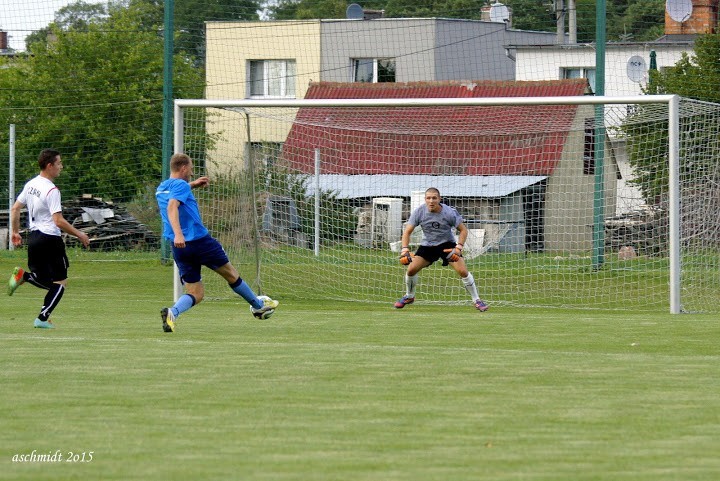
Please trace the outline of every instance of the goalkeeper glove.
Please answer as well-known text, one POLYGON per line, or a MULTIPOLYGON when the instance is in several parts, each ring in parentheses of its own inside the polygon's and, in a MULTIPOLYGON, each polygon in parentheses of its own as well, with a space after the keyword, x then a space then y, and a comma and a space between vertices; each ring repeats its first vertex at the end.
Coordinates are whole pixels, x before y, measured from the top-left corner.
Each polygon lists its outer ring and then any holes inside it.
POLYGON ((448 253, 445 259, 449 262, 455 262, 459 261, 462 256, 462 244, 457 244, 455 248, 449 249, 445 249, 444 252, 448 253))
POLYGON ((403 249, 400 256, 399 260, 402 265, 408 265, 412 262, 413 258, 413 254, 407 249, 403 249))

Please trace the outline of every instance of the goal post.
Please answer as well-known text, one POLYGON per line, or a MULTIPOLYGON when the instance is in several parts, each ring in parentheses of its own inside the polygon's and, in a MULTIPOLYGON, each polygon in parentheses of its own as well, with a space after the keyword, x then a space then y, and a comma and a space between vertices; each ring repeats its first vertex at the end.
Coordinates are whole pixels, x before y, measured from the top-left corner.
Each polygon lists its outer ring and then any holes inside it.
MULTIPOLYGON (((174 102, 174 149, 196 159, 196 175, 210 175, 214 188, 195 190, 210 232, 220 239, 244 278, 258 290, 282 299, 327 299, 389 302, 404 294, 404 270, 397 261, 400 229, 417 203, 417 192, 438 186, 445 202, 461 212, 476 244, 466 250, 466 260, 483 297, 492 305, 629 309, 712 311, 718 300, 710 284, 715 278, 720 241, 709 226, 700 234, 683 238, 687 222, 696 230, 710 217, 680 212, 684 194, 694 203, 715 191, 705 190, 703 174, 717 181, 707 164, 694 170, 681 166, 681 152, 706 157, 720 151, 708 136, 700 143, 692 122, 703 121, 717 129, 720 105, 691 103, 674 95, 613 97, 577 96, 545 97, 243 100, 179 99, 174 102), (605 162, 599 162, 591 152, 598 141, 605 145, 605 162), (600 165, 605 191, 595 192, 595 165, 600 165), (593 240, 599 234, 603 240, 603 256, 598 266, 593 240), (593 119, 596 105, 605 109, 602 126, 593 119), (683 273, 683 257, 690 259, 692 272, 683 273), (604 198, 597 213, 597 194, 604 198)), ((452 270, 434 265, 421 272, 418 302, 470 303, 460 281, 452 270)), ((225 298, 231 294, 224 285, 204 275, 209 296, 225 298)))

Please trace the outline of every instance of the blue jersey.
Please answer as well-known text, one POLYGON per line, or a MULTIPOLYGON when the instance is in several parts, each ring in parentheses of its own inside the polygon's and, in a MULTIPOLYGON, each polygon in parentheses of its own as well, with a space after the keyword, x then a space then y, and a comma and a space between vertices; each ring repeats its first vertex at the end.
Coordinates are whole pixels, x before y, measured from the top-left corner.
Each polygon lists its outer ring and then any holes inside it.
POLYGON ((420 225, 424 236, 420 244, 424 246, 436 246, 448 242, 456 242, 453 229, 458 227, 464 221, 459 213, 453 208, 447 205, 440 203, 441 208, 440 212, 430 212, 426 205, 422 205, 412 212, 407 223, 416 227, 420 225))
POLYGON ((179 209, 179 218, 182 231, 186 241, 187 242, 207 236, 209 233, 206 227, 203 225, 196 199, 192 193, 190 184, 183 179, 169 178, 161 183, 156 190, 156 197, 163 223, 163 233, 164 237, 172 241, 175 237, 174 233, 170 224, 167 211, 167 207, 170 199, 175 199, 180 202, 179 209))

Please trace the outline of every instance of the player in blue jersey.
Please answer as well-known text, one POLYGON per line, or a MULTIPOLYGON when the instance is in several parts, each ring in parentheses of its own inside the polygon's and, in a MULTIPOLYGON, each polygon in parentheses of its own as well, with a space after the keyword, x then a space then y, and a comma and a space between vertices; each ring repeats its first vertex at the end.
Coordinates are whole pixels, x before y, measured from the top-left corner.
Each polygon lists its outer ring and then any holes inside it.
POLYGON ((440 191, 432 186, 425 191, 425 204, 414 210, 409 217, 401 237, 402 247, 400 259, 402 264, 408 266, 405 278, 406 286, 406 294, 394 304, 399 309, 414 302, 419 272, 441 258, 443 266, 450 265, 458 274, 461 278, 465 288, 472 298, 475 308, 482 312, 488 310, 488 305, 479 297, 473 275, 468 270, 462 255, 463 247, 468 235, 468 229, 464 224, 461 216, 455 209, 441 202, 440 191), (409 247, 411 234, 418 225, 422 228, 423 237, 420 246, 413 257, 410 252, 409 247), (458 233, 457 242, 452 229, 457 229, 458 233))
POLYGON ((265 318, 279 305, 278 301, 265 297, 260 300, 248 284, 241 278, 237 270, 230 262, 221 244, 211 236, 202 221, 197 202, 190 189, 208 186, 210 180, 204 176, 191 181, 193 174, 193 161, 188 155, 180 153, 172 156, 170 163, 170 177, 158 186, 156 196, 163 223, 163 236, 172 242, 173 257, 178 267, 186 292, 172 307, 161 309, 162 328, 166 332, 174 332, 175 323, 180 315, 202 301, 204 294, 204 288, 201 278, 201 266, 205 266, 215 271, 227 281, 230 288, 250 304, 254 317, 265 318))

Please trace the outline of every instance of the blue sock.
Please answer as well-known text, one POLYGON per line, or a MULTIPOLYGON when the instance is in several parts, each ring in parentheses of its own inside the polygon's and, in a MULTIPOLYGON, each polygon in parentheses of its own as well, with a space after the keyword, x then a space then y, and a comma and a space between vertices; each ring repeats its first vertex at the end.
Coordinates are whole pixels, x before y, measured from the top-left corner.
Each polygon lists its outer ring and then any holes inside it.
POLYGON ((195 299, 193 295, 187 294, 182 295, 171 309, 173 316, 176 318, 180 316, 180 314, 188 310, 195 304, 195 299))
POLYGON ((248 284, 241 279, 243 278, 237 278, 239 279, 232 284, 229 284, 230 288, 236 293, 245 299, 253 308, 258 309, 264 306, 263 302, 259 300, 248 284))

